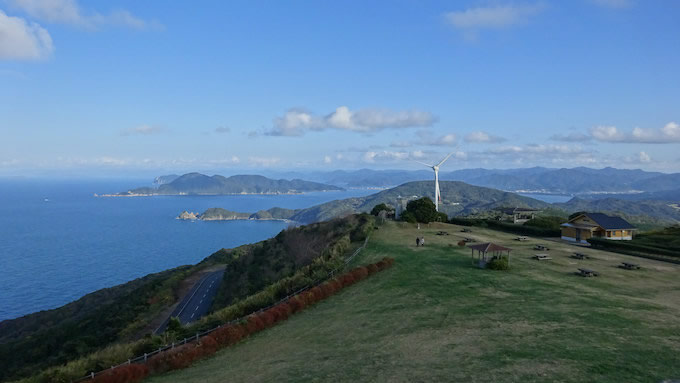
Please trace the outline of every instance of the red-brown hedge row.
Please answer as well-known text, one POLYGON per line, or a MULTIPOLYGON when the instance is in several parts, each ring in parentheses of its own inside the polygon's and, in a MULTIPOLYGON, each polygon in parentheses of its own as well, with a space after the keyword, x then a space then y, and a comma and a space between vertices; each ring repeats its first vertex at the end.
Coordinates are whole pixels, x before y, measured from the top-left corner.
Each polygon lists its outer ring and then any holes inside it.
POLYGON ((146 365, 138 364, 130 364, 115 368, 97 376, 91 382, 100 383, 135 383, 140 382, 149 374, 149 370, 146 365))
POLYGON ((287 301, 255 314, 251 314, 246 320, 239 324, 226 325, 201 338, 196 342, 191 342, 153 356, 148 361, 146 365, 136 364, 122 366, 96 377, 93 382, 100 383, 135 383, 140 381, 150 373, 159 373, 188 367, 196 360, 214 353, 219 349, 237 343, 244 338, 274 325, 289 318, 292 314, 297 313, 314 304, 334 294, 343 288, 362 280, 372 274, 389 267, 394 263, 394 259, 386 257, 379 262, 363 267, 358 267, 288 299, 287 301))

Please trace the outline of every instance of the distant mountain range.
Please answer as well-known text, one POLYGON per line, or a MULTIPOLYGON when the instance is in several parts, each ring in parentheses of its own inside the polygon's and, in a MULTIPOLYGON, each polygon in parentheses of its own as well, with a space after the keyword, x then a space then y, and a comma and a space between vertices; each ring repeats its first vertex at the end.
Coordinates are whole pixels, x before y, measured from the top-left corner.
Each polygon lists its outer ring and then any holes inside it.
MULTIPOLYGON (((553 209, 553 214, 564 215, 578 211, 604 212, 623 216, 636 223, 670 224, 680 222, 679 196, 674 201, 663 201, 647 200, 633 201, 614 198, 594 199, 573 198, 569 202, 552 204, 513 193, 490 188, 470 185, 459 181, 440 181, 441 197, 440 210, 450 216, 462 216, 478 214, 503 207, 526 207, 540 209, 553 209)), ((398 197, 424 197, 434 198, 434 181, 414 181, 367 196, 336 200, 307 208, 294 210, 277 208, 251 213, 234 212, 217 208, 209 209, 198 216, 199 219, 208 220, 256 219, 272 219, 289 220, 305 224, 322 221, 359 212, 369 212, 376 204, 385 203, 395 207, 398 197)))
POLYGON ((294 194, 318 191, 343 190, 341 187, 297 179, 289 180, 282 179, 276 180, 258 175, 238 175, 227 177, 219 175, 209 176, 198 173, 189 173, 177 177, 166 183, 170 179, 175 176, 165 176, 157 177, 155 182, 159 187, 142 187, 107 196, 138 196, 161 195, 222 195, 245 194, 294 194))
MULTIPOLYGON (((616 193, 625 193, 654 192, 680 189, 680 173, 669 174, 639 170, 619 169, 612 168, 594 169, 583 167, 568 169, 564 168, 560 169, 539 167, 515 169, 465 169, 448 172, 440 170, 440 180, 462 181, 472 185, 488 187, 503 190, 517 192, 574 195, 600 195, 609 196, 616 193)), ((310 172, 306 173, 296 172, 283 174, 349 188, 393 187, 407 182, 432 179, 432 172, 427 170, 406 171, 402 170, 380 170, 363 169, 354 171, 310 172)))

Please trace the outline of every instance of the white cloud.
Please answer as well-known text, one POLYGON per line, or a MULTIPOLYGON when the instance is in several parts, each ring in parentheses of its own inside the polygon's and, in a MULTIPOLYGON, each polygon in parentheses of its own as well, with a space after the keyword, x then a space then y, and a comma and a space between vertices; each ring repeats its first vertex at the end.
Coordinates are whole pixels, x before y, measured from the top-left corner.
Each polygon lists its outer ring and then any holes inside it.
POLYGON ((502 137, 492 135, 488 133, 481 131, 477 131, 468 134, 464 137, 466 142, 477 143, 498 143, 506 141, 506 139, 502 137))
POLYGON ((325 164, 329 164, 332 163, 332 158, 330 156, 326 155, 325 157, 324 155, 324 160, 323 160, 325 164))
POLYGON ((19 17, 8 16, 0 9, 0 59, 33 60, 46 58, 52 53, 54 49, 51 37, 47 30, 36 23, 28 21, 19 17))
POLYGON ((532 16, 540 12, 543 7, 538 3, 533 5, 503 5, 484 7, 471 8, 461 11, 448 12, 445 15, 446 20, 457 29, 466 30, 495 29, 504 28, 524 23, 532 16))
POLYGON ((123 136, 140 135, 150 135, 157 134, 165 132, 165 129, 159 126, 155 126, 149 125, 144 124, 133 128, 123 130, 119 133, 123 136))
POLYGON ((630 0, 592 0, 592 2, 598 5, 605 7, 617 9, 628 8, 632 6, 634 1, 630 0))
POLYGON ((406 111, 394 111, 378 109, 364 109, 354 112, 345 106, 339 106, 335 111, 324 117, 317 116, 303 109, 289 109, 285 115, 274 119, 274 128, 266 133, 267 135, 282 136, 301 136, 310 131, 319 131, 329 129, 334 129, 365 133, 375 132, 384 129, 423 127, 431 126, 437 119, 430 113, 416 110, 406 111))
POLYGON ((156 21, 145 21, 135 16, 126 10, 116 10, 106 14, 101 14, 97 12, 84 13, 76 0, 8 0, 11 5, 25 12, 32 17, 53 23, 60 23, 95 29, 102 26, 118 26, 138 29, 153 28, 157 29, 162 28, 162 25, 156 21))
POLYGON ((674 122, 670 122, 660 129, 647 129, 636 127, 629 133, 622 132, 613 126, 599 126, 591 129, 591 136, 598 141, 616 143, 648 143, 655 144, 680 143, 680 125, 674 122))
POLYGON ((421 130, 416 133, 421 139, 415 143, 420 145, 437 146, 455 146, 457 142, 457 138, 455 134, 447 134, 439 136, 434 136, 431 131, 425 130, 421 130))
POLYGON ((625 140, 624 134, 618 130, 615 126, 597 126, 592 128, 591 128, 590 132, 593 138, 599 141, 610 142, 621 142, 625 140))

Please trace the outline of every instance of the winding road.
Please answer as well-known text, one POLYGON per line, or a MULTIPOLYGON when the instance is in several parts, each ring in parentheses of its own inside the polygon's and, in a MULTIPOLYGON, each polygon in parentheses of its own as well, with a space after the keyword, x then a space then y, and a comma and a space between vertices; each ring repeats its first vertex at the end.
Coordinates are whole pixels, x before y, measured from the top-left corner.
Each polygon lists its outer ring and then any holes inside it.
POLYGON ((171 314, 155 332, 157 334, 162 333, 166 328, 170 318, 174 317, 178 317, 181 323, 184 325, 199 319, 207 313, 218 290, 219 286, 222 281, 225 270, 223 269, 208 274, 196 283, 189 292, 182 300, 171 314))

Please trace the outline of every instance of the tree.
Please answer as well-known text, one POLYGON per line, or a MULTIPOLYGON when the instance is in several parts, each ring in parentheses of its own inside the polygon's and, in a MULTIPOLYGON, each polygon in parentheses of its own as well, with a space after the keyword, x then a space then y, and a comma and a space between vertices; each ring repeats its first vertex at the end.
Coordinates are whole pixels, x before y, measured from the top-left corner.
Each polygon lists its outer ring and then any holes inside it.
POLYGON ((406 211, 401 214, 400 219, 403 221, 411 223, 416 223, 417 221, 416 217, 415 216, 412 212, 406 211))
POLYGON ((387 216, 393 216, 394 214, 395 209, 392 207, 384 203, 380 203, 373 208, 370 213, 371 215, 378 216, 381 211, 385 211, 387 212, 387 216))
POLYGON ((426 223, 437 221, 443 218, 446 223, 446 214, 442 218, 437 211, 435 205, 430 198, 424 197, 419 199, 408 202, 406 211, 412 213, 415 218, 417 222, 426 223))
POLYGON ((167 331, 170 332, 177 333, 182 329, 182 325, 178 317, 171 317, 167 326, 167 331))

